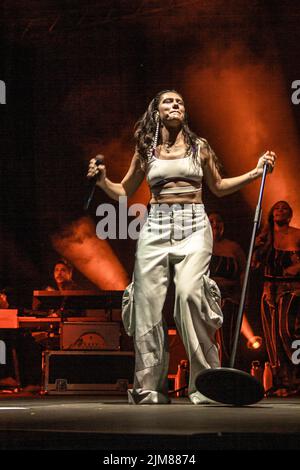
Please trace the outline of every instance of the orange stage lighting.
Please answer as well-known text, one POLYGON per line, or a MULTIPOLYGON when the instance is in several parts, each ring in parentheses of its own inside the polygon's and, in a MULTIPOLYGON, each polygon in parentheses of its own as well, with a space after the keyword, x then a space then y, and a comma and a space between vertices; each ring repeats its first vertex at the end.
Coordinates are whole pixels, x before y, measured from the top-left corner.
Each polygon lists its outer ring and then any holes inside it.
MULTIPOLYGON (((236 44, 226 50, 221 50, 221 46, 216 46, 214 50, 207 51, 205 63, 194 64, 186 69, 185 89, 184 94, 192 104, 193 114, 199 122, 198 127, 205 126, 205 133, 212 147, 216 149, 227 174, 231 176, 244 173, 256 167, 258 157, 268 150, 274 150, 279 157, 273 175, 268 177, 264 195, 264 203, 265 213, 277 200, 287 200, 294 209, 294 223, 300 226, 300 203, 298 195, 299 153, 299 140, 292 113, 291 97, 288 93, 279 65, 267 57, 267 51, 262 59, 255 58, 245 46, 236 44)), ((243 188, 243 194, 252 208, 256 205, 259 181, 243 188)))
POLYGON ((262 343, 262 338, 260 337, 255 335, 250 325, 246 316, 244 314, 243 318, 241 330, 242 334, 244 335, 247 340, 247 347, 250 349, 258 349, 261 347, 262 343))
POLYGON ((62 232, 55 235, 52 240, 54 248, 65 258, 71 262, 77 269, 100 289, 109 290, 123 290, 128 283, 128 276, 120 262, 115 255, 109 244, 104 240, 97 239, 95 225, 91 219, 87 217, 83 217, 65 228, 62 232))
POLYGON ((249 349, 253 349, 255 350, 260 349, 260 348, 262 344, 262 338, 258 336, 252 336, 247 343, 248 350, 249 349))

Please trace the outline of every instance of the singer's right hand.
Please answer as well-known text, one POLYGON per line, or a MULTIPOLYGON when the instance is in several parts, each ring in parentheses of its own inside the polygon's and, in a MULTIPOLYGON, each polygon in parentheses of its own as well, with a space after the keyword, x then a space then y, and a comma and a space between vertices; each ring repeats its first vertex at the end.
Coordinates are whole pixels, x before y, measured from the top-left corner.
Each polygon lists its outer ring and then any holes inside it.
POLYGON ((88 170, 87 177, 91 179, 97 176, 97 183, 100 184, 105 180, 106 176, 106 168, 104 164, 103 165, 104 159, 103 155, 97 155, 96 157, 90 160, 88 170))

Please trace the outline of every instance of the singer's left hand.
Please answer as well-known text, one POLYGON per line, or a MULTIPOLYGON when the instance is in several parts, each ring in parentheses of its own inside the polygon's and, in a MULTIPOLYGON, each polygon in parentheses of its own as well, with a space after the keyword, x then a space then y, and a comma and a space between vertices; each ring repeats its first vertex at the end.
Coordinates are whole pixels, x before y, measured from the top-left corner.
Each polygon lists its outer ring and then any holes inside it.
POLYGON ((275 164, 277 156, 276 155, 273 151, 269 151, 269 150, 266 152, 259 158, 258 163, 256 168, 259 173, 263 173, 263 169, 265 164, 268 164, 268 170, 267 168, 268 173, 271 173, 273 171, 275 164))

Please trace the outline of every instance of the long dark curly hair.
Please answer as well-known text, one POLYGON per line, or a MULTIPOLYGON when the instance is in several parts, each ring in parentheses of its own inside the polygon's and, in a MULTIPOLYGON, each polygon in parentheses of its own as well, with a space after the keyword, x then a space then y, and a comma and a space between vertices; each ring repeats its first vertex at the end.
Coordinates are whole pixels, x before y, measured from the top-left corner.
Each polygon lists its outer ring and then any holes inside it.
MULTIPOLYGON (((182 98, 182 95, 173 89, 159 91, 152 100, 143 116, 136 122, 134 135, 136 142, 136 147, 143 167, 145 165, 155 150, 154 145, 155 132, 157 127, 157 118, 158 108, 162 95, 170 92, 175 93, 182 98)), ((183 119, 182 129, 184 140, 187 146, 187 152, 192 151, 194 163, 199 165, 199 162, 197 158, 199 141, 200 139, 209 152, 212 152, 213 158, 219 170, 221 166, 216 156, 205 139, 201 139, 193 132, 190 129, 188 125, 187 114, 185 110, 184 121, 183 119)), ((158 146, 161 142, 161 132, 159 132, 157 143, 158 146)))

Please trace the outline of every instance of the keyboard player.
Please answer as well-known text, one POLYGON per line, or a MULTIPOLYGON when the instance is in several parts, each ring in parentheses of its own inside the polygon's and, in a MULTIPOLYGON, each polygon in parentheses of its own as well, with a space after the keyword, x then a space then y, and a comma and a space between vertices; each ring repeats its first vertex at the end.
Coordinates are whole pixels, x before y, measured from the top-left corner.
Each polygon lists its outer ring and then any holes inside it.
MULTIPOLYGON (((53 271, 53 279, 51 283, 44 288, 44 290, 52 291, 77 290, 82 290, 78 285, 73 279, 73 268, 65 259, 60 259, 54 264, 53 271)), ((81 309, 72 310, 66 309, 65 310, 62 304, 60 310, 55 310, 51 309, 48 313, 48 316, 57 317, 61 316, 62 309, 65 317, 72 316, 72 317, 79 316, 85 316, 85 311, 81 309)), ((32 307, 33 311, 37 311, 43 309, 43 305, 41 303, 38 299, 34 297, 32 307)))

